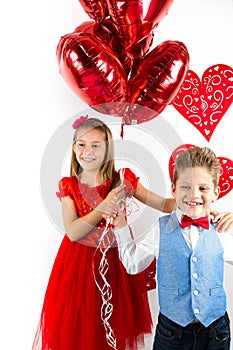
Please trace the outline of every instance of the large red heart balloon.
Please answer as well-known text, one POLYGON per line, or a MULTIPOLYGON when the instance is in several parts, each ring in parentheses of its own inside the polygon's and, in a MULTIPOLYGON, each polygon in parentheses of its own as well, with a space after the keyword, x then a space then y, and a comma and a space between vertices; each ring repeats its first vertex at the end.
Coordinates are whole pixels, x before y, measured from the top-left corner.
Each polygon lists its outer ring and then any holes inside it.
MULTIPOLYGON (((104 39, 104 42, 116 53, 118 58, 124 66, 127 74, 129 74, 132 68, 149 50, 153 41, 153 30, 167 13, 169 8, 173 2, 173 0, 151 0, 145 17, 143 20, 143 4, 141 0, 126 0, 122 1, 116 0, 101 0, 97 1, 89 0, 81 0, 79 1, 90 18, 94 19, 97 25, 92 30, 99 39, 104 39)), ((81 30, 82 25, 81 25, 74 31, 81 30)))
POLYGON ((57 48, 57 54, 60 72, 64 79, 75 93, 90 106, 117 101, 121 102, 127 100, 127 76, 120 62, 111 50, 106 45, 93 35, 88 33, 74 33, 68 34, 61 38, 57 48))
POLYGON ((91 107, 105 113, 105 105, 107 114, 122 116, 124 124, 142 123, 155 117, 173 100, 180 87, 188 68, 189 54, 184 44, 177 41, 166 41, 147 54, 152 44, 153 38, 153 30, 167 13, 174 0, 151 0, 145 17, 143 20, 143 0, 79 0, 85 11, 94 21, 85 22, 75 29, 73 33, 63 36, 60 40, 57 47, 57 56, 61 75, 74 92, 91 107), (122 104, 116 108, 116 103, 122 104))
POLYGON ((222 64, 218 64, 208 68, 204 73, 201 81, 195 72, 189 70, 177 95, 172 104, 176 109, 186 119, 196 128, 200 131, 207 141, 209 141, 214 131, 233 101, 233 69, 226 65, 222 64))
MULTIPOLYGON (((233 189, 233 161, 225 157, 218 157, 218 160, 221 167, 221 170, 219 180, 220 193, 218 197, 218 199, 219 199, 224 196, 228 193, 233 189)), ((176 157, 184 151, 189 148, 197 147, 195 145, 189 144, 183 144, 175 149, 172 154, 169 160, 169 171, 171 182, 173 179, 173 175, 176 157)))
POLYGON ((99 105, 117 102, 129 102, 130 105, 135 105, 133 109, 129 107, 126 114, 125 109, 121 112, 113 110, 107 110, 106 113, 114 114, 123 117, 125 124, 132 124, 145 122, 155 117, 164 110, 167 105, 171 103, 182 83, 187 70, 189 59, 188 51, 183 43, 175 41, 168 41, 161 44, 143 58, 137 69, 133 73, 128 83, 127 79, 127 75, 121 63, 112 50, 108 47, 98 37, 91 33, 92 29, 89 23, 83 33, 78 31, 67 35, 61 38, 57 50, 60 72, 64 79, 75 93, 79 96, 90 106, 97 109, 99 105), (137 105, 147 107, 148 109, 137 108, 137 105))
POLYGON ((128 74, 131 70, 134 62, 134 58, 130 50, 125 50, 122 45, 117 36, 116 33, 115 27, 112 26, 111 22, 106 21, 103 23, 96 23, 93 21, 86 21, 77 27, 74 32, 81 34, 89 34, 97 39, 103 44, 110 49, 119 60, 123 66, 126 74, 128 74))
POLYGON ((186 74, 187 70, 187 63, 189 60, 188 52, 185 46, 182 42, 174 41, 166 41, 159 45, 142 59, 138 66, 136 71, 133 72, 128 84, 129 94, 129 102, 133 104, 143 105, 151 110, 151 112, 145 111, 144 115, 140 114, 144 111, 141 108, 137 114, 137 109, 134 108, 132 115, 128 114, 124 119, 126 124, 131 124, 131 119, 141 122, 149 120, 155 117, 165 109, 165 107, 171 103, 177 93, 186 74))

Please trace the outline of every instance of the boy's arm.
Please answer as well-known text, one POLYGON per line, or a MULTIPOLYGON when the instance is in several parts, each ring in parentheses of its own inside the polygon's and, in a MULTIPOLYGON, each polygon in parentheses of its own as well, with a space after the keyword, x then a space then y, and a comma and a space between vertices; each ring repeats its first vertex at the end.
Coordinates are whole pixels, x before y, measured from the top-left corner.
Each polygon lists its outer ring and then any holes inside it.
POLYGON ((136 241, 133 238, 129 226, 125 226, 120 228, 115 228, 114 231, 118 245, 119 256, 124 266, 129 274, 136 274, 142 271, 147 268, 154 259, 157 254, 158 250, 159 240, 159 236, 157 227, 143 236, 140 240, 136 241))
POLYGON ((224 249, 224 261, 232 265, 233 265, 233 231, 231 230, 232 231, 225 233, 227 232, 218 233, 218 236, 224 249))

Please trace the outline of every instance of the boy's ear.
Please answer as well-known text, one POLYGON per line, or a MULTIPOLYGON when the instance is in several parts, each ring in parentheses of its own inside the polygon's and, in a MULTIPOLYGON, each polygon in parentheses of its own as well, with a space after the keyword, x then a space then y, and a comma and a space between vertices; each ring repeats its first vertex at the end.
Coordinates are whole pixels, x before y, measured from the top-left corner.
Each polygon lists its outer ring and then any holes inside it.
POLYGON ((172 181, 171 186, 171 192, 173 196, 174 198, 176 194, 175 193, 176 188, 174 183, 172 181))
POLYGON ((214 190, 215 200, 214 198, 213 202, 217 200, 220 192, 220 187, 219 186, 214 190))

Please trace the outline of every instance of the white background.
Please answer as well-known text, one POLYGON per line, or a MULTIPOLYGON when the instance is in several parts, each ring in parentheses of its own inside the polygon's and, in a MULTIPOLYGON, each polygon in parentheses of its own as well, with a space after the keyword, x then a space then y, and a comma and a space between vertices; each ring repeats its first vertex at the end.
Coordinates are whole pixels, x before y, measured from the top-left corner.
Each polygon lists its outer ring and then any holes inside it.
MULTIPOLYGON (((90 20, 76 0, 49 0, 33 1, 23 0, 16 2, 4 2, 1 7, 0 15, 1 43, 1 138, 1 230, 0 263, 1 272, 0 325, 1 332, 0 347, 5 350, 30 350, 40 314, 45 290, 53 262, 62 237, 61 232, 50 218, 50 214, 41 198, 40 179, 41 162, 46 147, 55 130, 70 117, 88 108, 69 88, 59 74, 55 50, 61 36, 72 31, 85 20, 90 20)), ((175 0, 167 15, 155 30, 154 47, 166 40, 177 40, 185 42, 190 54, 190 68, 200 76, 209 66, 219 63, 227 64, 233 67, 232 25, 233 0, 175 0)), ((157 130, 156 126, 161 118, 172 127, 184 142, 200 145, 208 145, 220 156, 224 156, 233 160, 233 144, 232 140, 233 120, 233 106, 231 106, 215 131, 209 143, 204 139, 202 135, 170 105, 160 116, 142 126, 147 134, 149 130, 157 130)), ((232 267, 226 267, 226 286, 228 295, 230 316, 233 320, 232 281, 232 267)), ((222 211, 233 211, 233 191, 217 202, 215 207, 222 211)), ((169 195, 170 182, 167 172, 168 153, 161 164, 167 196, 169 195)), ((133 139, 135 127, 126 131, 126 138, 133 139)), ((136 168, 143 167, 142 160, 135 158, 136 168)), ((151 146, 146 144, 145 148, 151 153, 151 146)), ((151 337, 146 348, 150 349, 151 337)), ((160 181, 154 173, 154 181, 160 181)), ((150 2, 144 2, 145 8, 150 2)), ((51 192, 55 185, 51 183, 51 192)), ((154 157, 158 156, 155 150, 154 157)))

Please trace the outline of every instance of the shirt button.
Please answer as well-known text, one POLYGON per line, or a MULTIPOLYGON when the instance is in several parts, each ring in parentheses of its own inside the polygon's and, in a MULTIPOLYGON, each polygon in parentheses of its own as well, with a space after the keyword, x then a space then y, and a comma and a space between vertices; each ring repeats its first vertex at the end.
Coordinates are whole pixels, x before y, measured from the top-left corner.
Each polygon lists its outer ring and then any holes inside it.
POLYGON ((192 277, 193 275, 193 279, 194 277, 195 279, 199 276, 198 275, 197 273, 193 273, 192 277))
POLYGON ((199 314, 199 312, 200 312, 198 308, 195 308, 194 310, 194 314, 199 314))
POLYGON ((199 293, 198 290, 194 290, 193 293, 196 297, 199 293))
POLYGON ((192 259, 193 262, 197 262, 197 257, 194 256, 192 259))

